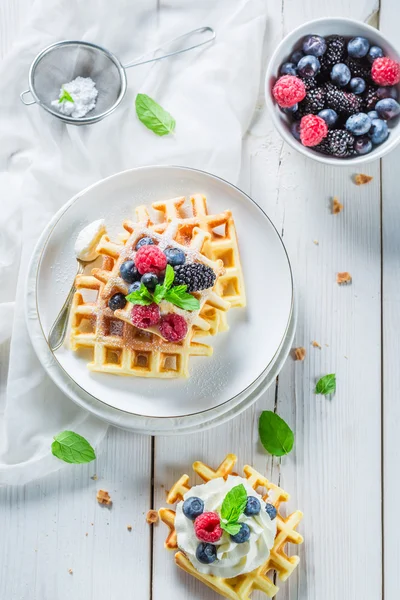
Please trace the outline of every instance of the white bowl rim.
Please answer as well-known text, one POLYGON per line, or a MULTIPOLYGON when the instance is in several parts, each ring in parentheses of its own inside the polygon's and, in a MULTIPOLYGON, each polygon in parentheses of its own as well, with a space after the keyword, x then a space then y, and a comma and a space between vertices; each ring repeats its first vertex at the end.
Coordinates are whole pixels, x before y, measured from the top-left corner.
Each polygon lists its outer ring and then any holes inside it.
POLYGON ((377 29, 363 22, 354 19, 338 17, 325 17, 308 21, 294 29, 285 36, 278 45, 270 59, 266 71, 264 87, 266 104, 275 127, 281 136, 292 148, 306 156, 318 162, 335 166, 353 166, 370 162, 381 158, 396 147, 400 142, 400 121, 396 127, 398 131, 396 136, 392 134, 387 141, 377 147, 369 154, 348 159, 343 159, 326 156, 304 146, 295 139, 288 130, 283 127, 277 116, 276 107, 269 89, 269 82, 272 77, 276 77, 275 66, 275 61, 277 56, 282 48, 287 42, 288 38, 294 37, 298 34, 299 38, 303 35, 306 28, 311 32, 315 26, 322 24, 333 23, 344 23, 353 24, 381 39, 385 45, 390 46, 396 56, 396 60, 400 61, 400 54, 393 43, 377 29))

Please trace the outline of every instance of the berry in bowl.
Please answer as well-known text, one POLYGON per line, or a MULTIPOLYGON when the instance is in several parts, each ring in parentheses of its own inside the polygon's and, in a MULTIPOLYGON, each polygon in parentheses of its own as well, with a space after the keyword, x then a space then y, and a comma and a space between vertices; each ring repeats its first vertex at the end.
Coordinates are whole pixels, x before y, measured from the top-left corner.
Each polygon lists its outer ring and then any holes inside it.
POLYGON ((286 37, 277 48, 268 66, 266 78, 266 102, 269 108, 275 125, 285 141, 304 154, 322 162, 330 164, 360 163, 375 159, 390 151, 400 140, 399 118, 400 112, 399 94, 400 68, 399 56, 391 44, 376 30, 365 24, 347 19, 321 19, 304 24, 286 37))

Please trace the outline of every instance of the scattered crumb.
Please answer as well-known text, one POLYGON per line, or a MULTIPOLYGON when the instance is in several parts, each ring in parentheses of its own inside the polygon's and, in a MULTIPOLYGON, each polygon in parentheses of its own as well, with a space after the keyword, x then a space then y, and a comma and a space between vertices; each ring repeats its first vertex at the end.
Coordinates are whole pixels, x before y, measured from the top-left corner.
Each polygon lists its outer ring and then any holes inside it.
POLYGON ((97 493, 97 499, 98 503, 104 505, 111 506, 112 502, 108 492, 104 490, 99 490, 97 493))
POLYGON ((165 487, 164 484, 161 484, 160 487, 163 488, 165 487))
POLYGON ((68 572, 71 576, 73 573, 73 571, 71 567, 68 571, 68 572))
POLYGON ((157 522, 158 520, 158 515, 157 511, 153 510, 149 510, 146 516, 146 520, 148 524, 153 524, 157 522))
POLYGON ((132 525, 127 525, 127 529, 130 533, 132 530, 132 525))
POLYGON ((324 345, 327 347, 329 347, 329 345, 327 344, 324 345))
POLYGON ((349 272, 339 272, 338 274, 337 272, 336 280, 339 285, 348 284, 349 284, 352 282, 352 278, 349 272))
POLYGON ((373 178, 374 177, 364 174, 360 173, 354 175, 354 183, 357 185, 361 185, 369 183, 373 178))
POLYGON ((332 214, 336 214, 340 213, 343 209, 343 204, 341 204, 336 196, 332 198, 332 214))
POLYGON ((306 351, 304 347, 298 347, 293 349, 294 360, 298 361, 302 361, 305 359, 306 355, 306 351))
POLYGON ((314 341, 316 340, 312 341, 312 345, 314 348, 318 348, 320 349, 322 348, 320 344, 316 341, 314 341))
POLYGON ((343 357, 346 359, 348 359, 348 357, 346 356, 343 357))
POLYGON ((313 242, 315 245, 319 245, 319 241, 317 240, 313 240, 313 242))
POLYGON ((88 536, 88 532, 87 533, 86 531, 85 536, 88 536))
POLYGON ((94 526, 94 524, 95 523, 91 522, 91 526, 94 526))
POLYGON ((91 479, 95 481, 99 479, 98 478, 97 474, 93 474, 95 475, 91 476, 91 479))

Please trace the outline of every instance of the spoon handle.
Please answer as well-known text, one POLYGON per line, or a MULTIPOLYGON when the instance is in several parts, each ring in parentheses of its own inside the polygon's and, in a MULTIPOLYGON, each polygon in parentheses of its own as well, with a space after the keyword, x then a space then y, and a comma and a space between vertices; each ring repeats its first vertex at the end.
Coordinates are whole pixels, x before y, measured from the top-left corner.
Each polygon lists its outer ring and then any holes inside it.
MULTIPOLYGON (((48 339, 49 346, 52 351, 56 351, 63 344, 66 334, 68 324, 68 320, 73 297, 76 290, 75 283, 75 277, 74 281, 63 305, 56 319, 51 328, 48 339)), ((78 267, 76 275, 82 274, 84 271, 84 265, 80 262, 78 262, 78 267)))

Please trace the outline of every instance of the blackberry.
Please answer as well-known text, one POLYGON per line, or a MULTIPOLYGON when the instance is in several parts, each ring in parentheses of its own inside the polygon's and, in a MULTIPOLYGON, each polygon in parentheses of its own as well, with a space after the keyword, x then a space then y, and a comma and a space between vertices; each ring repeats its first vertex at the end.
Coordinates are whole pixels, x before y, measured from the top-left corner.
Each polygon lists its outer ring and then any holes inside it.
POLYGON ((374 109, 375 106, 379 98, 378 99, 377 92, 377 88, 374 86, 368 86, 362 98, 363 102, 363 109, 367 112, 374 109))
POLYGON ((367 81, 371 81, 371 66, 370 64, 356 58, 348 57, 345 61, 345 63, 351 71, 352 77, 360 77, 367 81))
POLYGON ((323 85, 326 93, 326 106, 333 109, 339 114, 345 114, 350 115, 361 111, 363 102, 361 98, 352 93, 343 91, 329 82, 323 85))
POLYGON ((317 87, 318 84, 317 83, 316 77, 305 77, 303 78, 302 79, 304 84, 307 92, 316 87, 317 87))
POLYGON ((343 62, 346 55, 346 43, 344 37, 336 35, 331 35, 326 40, 327 44, 327 48, 323 56, 320 57, 321 71, 322 75, 328 75, 335 64, 343 62))
POLYGON ((318 145, 314 147, 314 150, 338 158, 345 158, 354 155, 354 142, 355 140, 353 135, 344 129, 337 129, 335 130, 330 130, 326 138, 318 145))
POLYGON ((325 89, 321 87, 317 87, 308 91, 306 96, 304 100, 299 103, 298 109, 293 116, 295 120, 300 120, 304 116, 308 114, 316 114, 325 107, 325 98, 326 94, 325 89))
POLYGON ((214 271, 208 266, 201 263, 192 263, 175 267, 174 271, 175 273, 174 285, 187 285, 187 292, 193 292, 203 290, 213 287, 216 277, 214 271))

